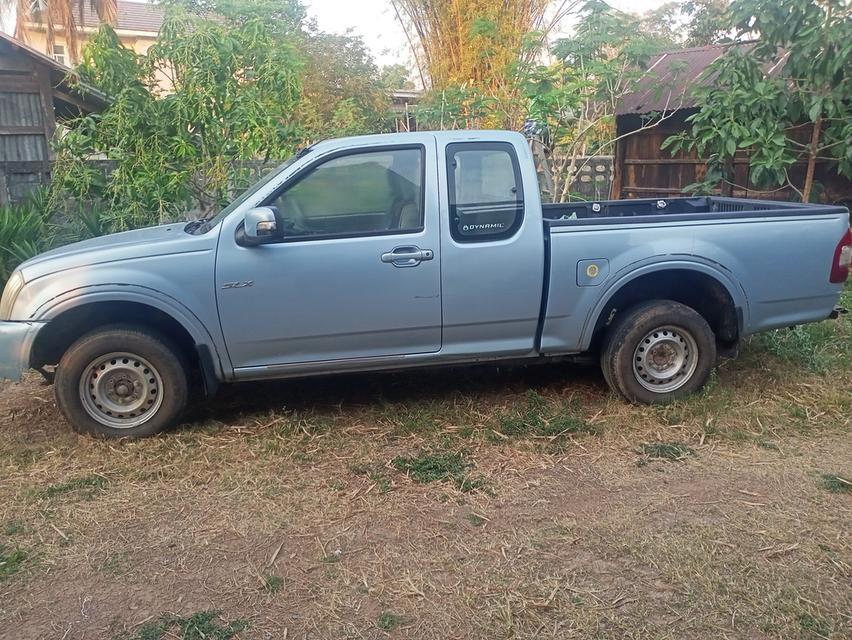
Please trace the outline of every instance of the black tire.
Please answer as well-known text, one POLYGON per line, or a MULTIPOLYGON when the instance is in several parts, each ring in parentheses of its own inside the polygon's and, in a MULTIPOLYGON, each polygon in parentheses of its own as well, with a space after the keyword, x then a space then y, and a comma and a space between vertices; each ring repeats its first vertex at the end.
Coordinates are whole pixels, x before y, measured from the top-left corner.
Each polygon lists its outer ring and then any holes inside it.
POLYGON ((652 300, 633 307, 618 315, 606 334, 600 356, 600 363, 606 381, 613 390, 629 402, 647 404, 664 403, 700 390, 707 381, 716 362, 716 345, 714 333, 704 318, 690 307, 670 300, 652 300), (657 353, 663 353, 659 363, 656 359, 657 353), (646 353, 645 344, 652 345, 646 353))
POLYGON ((136 438, 154 435, 173 425, 186 406, 188 394, 187 368, 179 350, 165 337, 145 329, 128 326, 110 326, 93 331, 76 341, 64 354, 57 369, 55 383, 55 397, 60 410, 76 432, 107 438, 123 437, 136 438), (91 389, 91 401, 83 395, 84 385, 91 389), (108 411, 117 407, 128 414, 108 411))

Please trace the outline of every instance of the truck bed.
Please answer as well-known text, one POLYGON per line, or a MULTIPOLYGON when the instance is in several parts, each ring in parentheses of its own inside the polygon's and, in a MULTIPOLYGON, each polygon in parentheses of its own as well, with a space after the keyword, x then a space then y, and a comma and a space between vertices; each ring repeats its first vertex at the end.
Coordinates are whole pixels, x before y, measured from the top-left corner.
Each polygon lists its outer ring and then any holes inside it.
POLYGON ((709 196, 693 197, 619 200, 548 204, 542 206, 545 224, 548 228, 581 224, 614 224, 623 223, 625 218, 641 217, 643 223, 663 222, 681 220, 701 220, 833 214, 844 211, 844 207, 709 196))

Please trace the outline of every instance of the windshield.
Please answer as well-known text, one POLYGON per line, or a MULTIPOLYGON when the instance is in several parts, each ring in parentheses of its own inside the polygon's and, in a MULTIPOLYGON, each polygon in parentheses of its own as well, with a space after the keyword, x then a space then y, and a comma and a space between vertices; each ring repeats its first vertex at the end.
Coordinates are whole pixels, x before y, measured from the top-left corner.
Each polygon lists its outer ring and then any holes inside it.
POLYGON ((287 167, 294 163, 299 156, 299 154, 288 159, 280 165, 268 173, 260 180, 252 186, 247 189, 214 217, 200 225, 189 223, 186 228, 187 232, 194 234, 203 234, 213 228, 234 210, 277 176, 287 167))

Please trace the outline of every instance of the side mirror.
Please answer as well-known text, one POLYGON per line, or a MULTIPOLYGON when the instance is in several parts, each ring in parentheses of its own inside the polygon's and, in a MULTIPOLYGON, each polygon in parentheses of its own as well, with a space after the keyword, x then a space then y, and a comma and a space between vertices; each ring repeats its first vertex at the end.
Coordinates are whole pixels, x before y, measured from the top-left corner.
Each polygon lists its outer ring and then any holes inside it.
POLYGON ((278 231, 275 211, 270 207, 256 207, 247 212, 244 219, 244 230, 241 244, 248 246, 254 246, 262 244, 266 241, 276 236, 278 231))

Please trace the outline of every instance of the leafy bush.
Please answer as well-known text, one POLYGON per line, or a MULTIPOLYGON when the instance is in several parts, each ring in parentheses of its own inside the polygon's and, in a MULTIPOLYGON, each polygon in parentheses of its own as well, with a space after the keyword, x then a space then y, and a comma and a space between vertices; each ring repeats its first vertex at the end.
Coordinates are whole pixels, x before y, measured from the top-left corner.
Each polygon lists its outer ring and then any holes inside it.
POLYGON ((37 190, 22 204, 0 206, 0 288, 2 288, 14 269, 22 262, 50 248, 53 244, 54 232, 49 222, 50 210, 47 204, 47 192, 42 190, 37 190))

